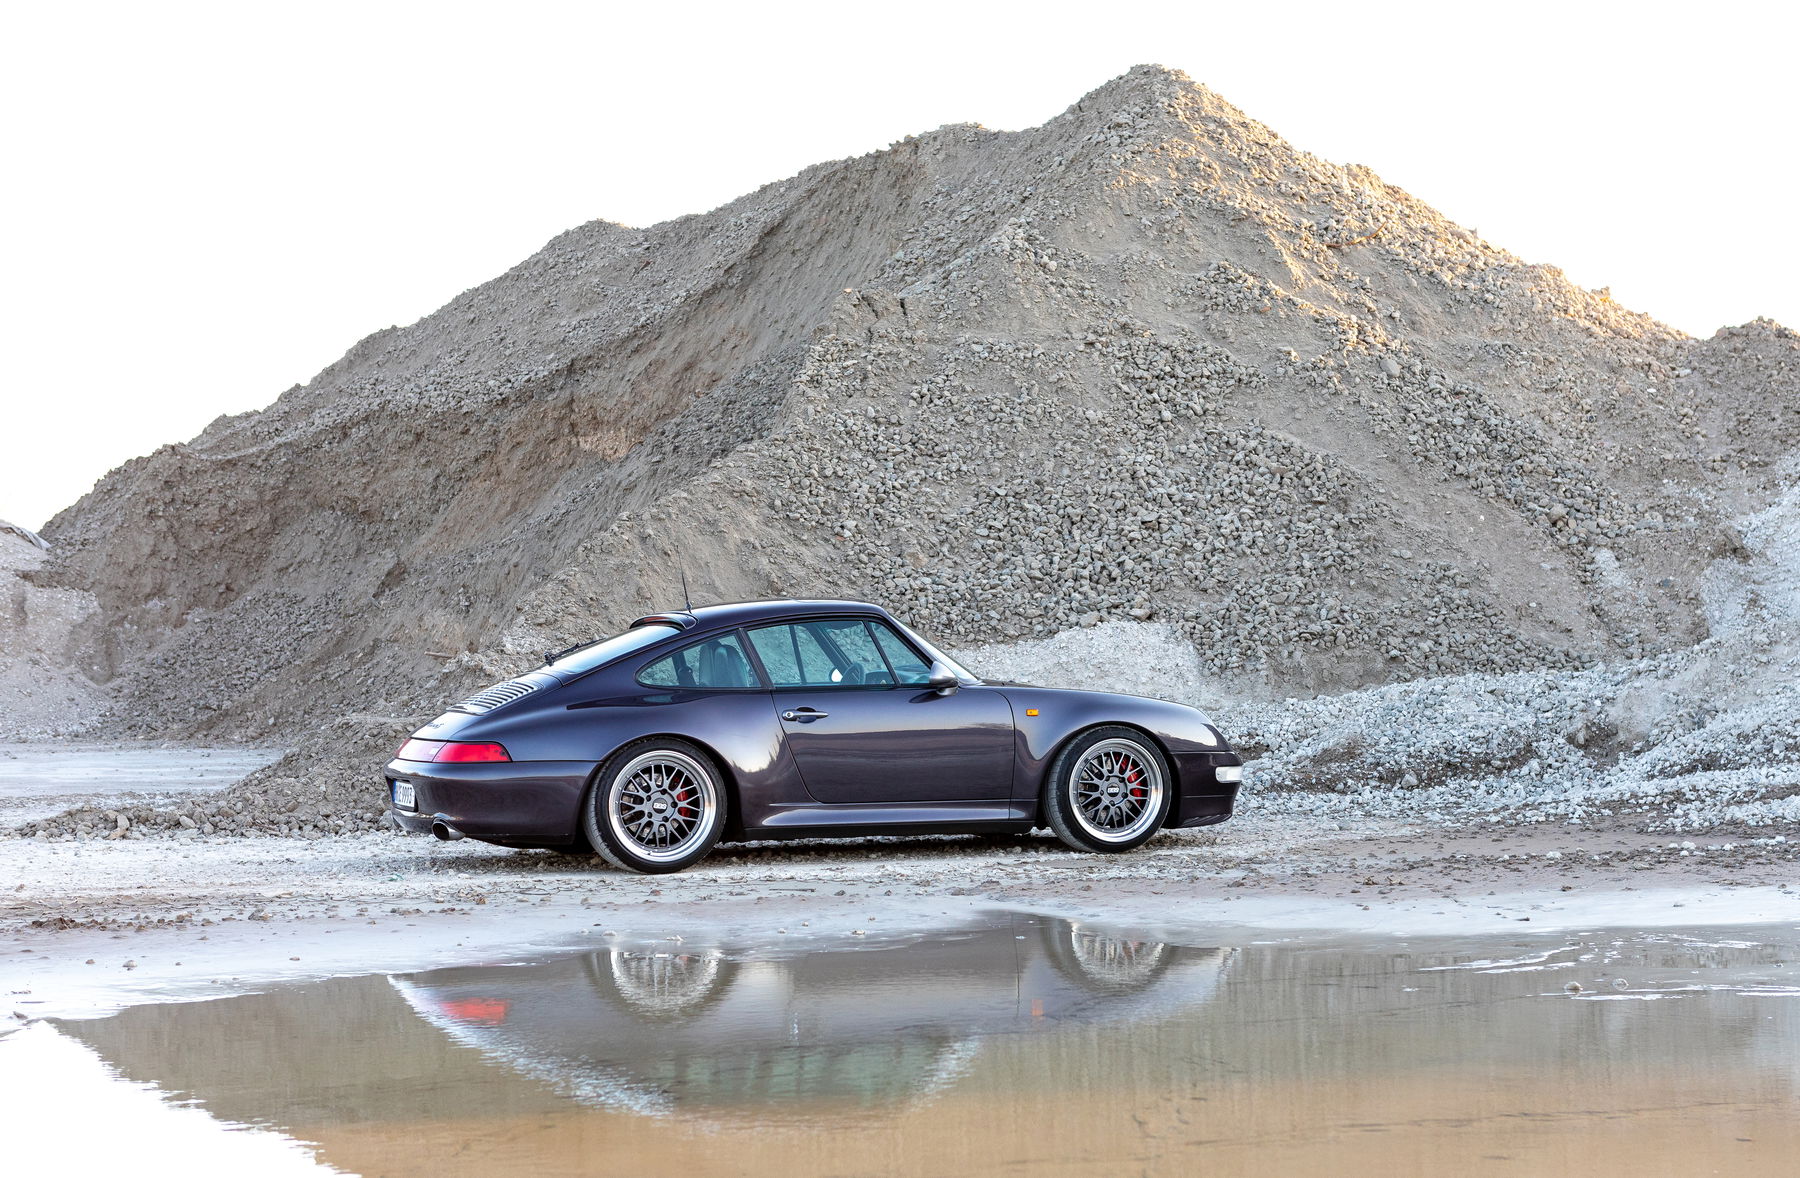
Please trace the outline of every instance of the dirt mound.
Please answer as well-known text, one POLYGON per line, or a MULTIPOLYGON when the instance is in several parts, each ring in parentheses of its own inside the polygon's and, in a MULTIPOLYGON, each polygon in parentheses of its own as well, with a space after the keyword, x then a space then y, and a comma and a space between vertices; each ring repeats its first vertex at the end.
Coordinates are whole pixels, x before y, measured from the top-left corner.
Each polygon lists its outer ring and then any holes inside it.
POLYGON ((991 644, 1154 620, 1197 650, 1199 672, 1241 694, 1301 695, 1454 674, 1513 674, 1654 656, 1705 636, 1704 571, 1742 541, 1724 522, 1763 503, 1778 483, 1771 466, 1800 440, 1800 342, 1766 321, 1698 342, 1486 243, 1369 171, 1308 156, 1178 72, 1140 66, 1041 127, 1010 134, 951 126, 861 158, 823 164, 712 211, 644 229, 591 222, 417 324, 374 334, 303 388, 119 469, 50 525, 55 583, 93 592, 99 607, 80 629, 84 654, 123 701, 117 723, 136 732, 284 739, 334 715, 423 713, 556 647, 677 601, 684 570, 698 601, 808 594, 873 597, 953 645, 991 644))
POLYGON ((0 520, 0 740, 43 739, 79 729, 101 710, 100 693, 78 670, 78 654, 73 636, 76 629, 95 612, 92 596, 77 589, 44 587, 33 580, 47 560, 47 543, 30 530, 0 520))

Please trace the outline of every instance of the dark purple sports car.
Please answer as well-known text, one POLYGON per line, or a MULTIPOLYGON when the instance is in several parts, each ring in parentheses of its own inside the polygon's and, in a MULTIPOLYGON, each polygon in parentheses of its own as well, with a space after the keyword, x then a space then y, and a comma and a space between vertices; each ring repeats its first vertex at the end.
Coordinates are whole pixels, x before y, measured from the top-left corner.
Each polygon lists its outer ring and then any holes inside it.
POLYGON ((1071 848, 1120 852, 1141 845, 1160 828, 1208 825, 1229 818, 1241 777, 1241 760, 1202 713, 1186 705, 1104 692, 1049 689, 980 680, 877 606, 846 601, 769 601, 704 607, 641 618, 624 633, 547 656, 545 667, 487 688, 415 732, 385 769, 394 816, 404 829, 520 847, 591 848, 620 868, 649 873, 675 872, 702 858, 718 840, 1024 831, 1046 825, 1071 848))

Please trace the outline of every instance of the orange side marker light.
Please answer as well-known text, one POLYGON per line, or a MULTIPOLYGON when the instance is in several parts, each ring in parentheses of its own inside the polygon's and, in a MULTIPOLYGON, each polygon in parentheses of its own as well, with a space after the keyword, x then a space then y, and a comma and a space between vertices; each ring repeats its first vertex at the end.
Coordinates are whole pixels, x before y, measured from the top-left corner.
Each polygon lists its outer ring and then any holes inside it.
POLYGON ((1035 708, 1028 708, 1025 714, 1029 717, 1033 717, 1038 716, 1039 710, 1035 708))

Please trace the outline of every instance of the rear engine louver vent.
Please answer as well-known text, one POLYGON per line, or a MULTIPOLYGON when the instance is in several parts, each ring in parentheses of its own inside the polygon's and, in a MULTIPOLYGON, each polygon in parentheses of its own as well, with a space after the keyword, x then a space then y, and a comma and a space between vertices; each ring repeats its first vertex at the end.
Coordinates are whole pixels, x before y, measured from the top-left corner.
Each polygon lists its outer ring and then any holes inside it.
POLYGON ((523 697, 533 692, 538 685, 527 681, 509 680, 489 687, 471 697, 452 706, 450 710, 476 714, 484 713, 523 697))

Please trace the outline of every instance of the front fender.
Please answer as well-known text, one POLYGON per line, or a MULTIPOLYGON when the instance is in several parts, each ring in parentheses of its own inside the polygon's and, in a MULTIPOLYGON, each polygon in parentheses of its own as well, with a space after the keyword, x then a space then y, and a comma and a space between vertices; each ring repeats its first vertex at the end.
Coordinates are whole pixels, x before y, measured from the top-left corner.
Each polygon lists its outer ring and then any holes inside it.
POLYGON ((1174 775, 1174 799, 1165 826, 1201 825, 1225 820, 1231 813, 1239 783, 1218 780, 1218 769, 1242 765, 1242 760, 1204 714, 1190 706, 1142 697, 1099 692, 1008 686, 1000 689, 1013 707, 1017 746, 1015 800, 1040 799, 1050 765, 1065 743, 1084 730, 1103 725, 1122 725, 1137 728, 1156 740, 1169 758, 1174 775))

